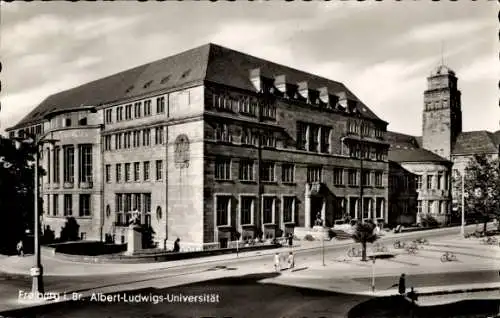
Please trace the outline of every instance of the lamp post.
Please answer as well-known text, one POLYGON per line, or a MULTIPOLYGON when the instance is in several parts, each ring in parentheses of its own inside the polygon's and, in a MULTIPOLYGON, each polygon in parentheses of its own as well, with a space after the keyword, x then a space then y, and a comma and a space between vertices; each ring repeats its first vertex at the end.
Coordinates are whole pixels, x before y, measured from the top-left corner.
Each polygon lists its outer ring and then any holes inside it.
POLYGON ((372 276, 371 289, 374 294, 375 291, 375 264, 376 260, 375 256, 373 256, 372 261, 372 276))
POLYGON ((35 146, 35 151, 34 184, 34 257, 34 264, 30 271, 30 275, 32 276, 32 294, 37 295, 40 293, 44 294, 43 277, 43 267, 41 263, 40 244, 40 215, 38 210, 39 190, 39 176, 40 146, 46 143, 54 144, 59 140, 53 139, 44 139, 45 136, 28 136, 28 138, 14 138, 17 142, 31 144, 35 146))
POLYGON ((324 235, 321 236, 322 240, 321 238, 322 246, 322 265, 325 266, 325 254, 324 239, 324 235))
POLYGON ((465 169, 461 177, 461 190, 462 194, 461 199, 461 236, 464 236, 465 232, 465 211, 464 213, 465 197, 464 185, 465 181, 465 169))

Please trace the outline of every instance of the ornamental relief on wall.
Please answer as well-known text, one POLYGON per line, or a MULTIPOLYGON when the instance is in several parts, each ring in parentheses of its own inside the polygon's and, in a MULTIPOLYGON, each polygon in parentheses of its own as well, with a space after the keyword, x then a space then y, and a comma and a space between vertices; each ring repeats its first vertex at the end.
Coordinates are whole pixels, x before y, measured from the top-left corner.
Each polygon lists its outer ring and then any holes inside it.
POLYGON ((189 167, 190 155, 190 146, 188 137, 184 134, 178 135, 175 141, 174 160, 176 167, 181 169, 189 167))

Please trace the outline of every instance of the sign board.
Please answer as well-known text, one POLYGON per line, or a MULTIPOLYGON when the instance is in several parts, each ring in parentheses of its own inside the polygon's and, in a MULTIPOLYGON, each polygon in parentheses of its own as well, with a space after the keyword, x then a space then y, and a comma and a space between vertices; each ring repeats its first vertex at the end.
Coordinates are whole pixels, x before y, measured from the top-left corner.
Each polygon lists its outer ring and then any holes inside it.
POLYGON ((30 275, 33 276, 39 276, 41 272, 40 269, 41 268, 35 267, 34 267, 30 269, 30 275))

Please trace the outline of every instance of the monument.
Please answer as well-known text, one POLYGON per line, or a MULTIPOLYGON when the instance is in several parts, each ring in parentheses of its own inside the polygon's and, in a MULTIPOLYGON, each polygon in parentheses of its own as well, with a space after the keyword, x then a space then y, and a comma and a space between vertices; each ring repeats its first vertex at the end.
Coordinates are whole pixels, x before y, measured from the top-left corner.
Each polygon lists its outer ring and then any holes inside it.
POLYGON ((139 211, 134 211, 128 227, 128 233, 127 248, 126 255, 132 255, 136 253, 142 249, 142 235, 140 222, 139 215, 139 211))

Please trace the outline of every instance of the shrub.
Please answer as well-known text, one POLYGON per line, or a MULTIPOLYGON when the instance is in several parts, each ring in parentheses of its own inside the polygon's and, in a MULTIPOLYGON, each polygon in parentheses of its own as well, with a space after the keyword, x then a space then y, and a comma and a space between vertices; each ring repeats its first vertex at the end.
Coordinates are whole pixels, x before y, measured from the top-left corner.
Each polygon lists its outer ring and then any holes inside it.
POLYGON ((61 230, 60 237, 60 241, 62 242, 79 240, 79 226, 75 218, 73 217, 67 217, 65 225, 61 230))
POLYGON ((441 224, 432 216, 433 215, 427 214, 421 217, 421 225, 424 227, 437 227, 441 224))
POLYGON ((315 239, 312 235, 308 234, 304 236, 304 240, 309 241, 315 241, 315 239))

